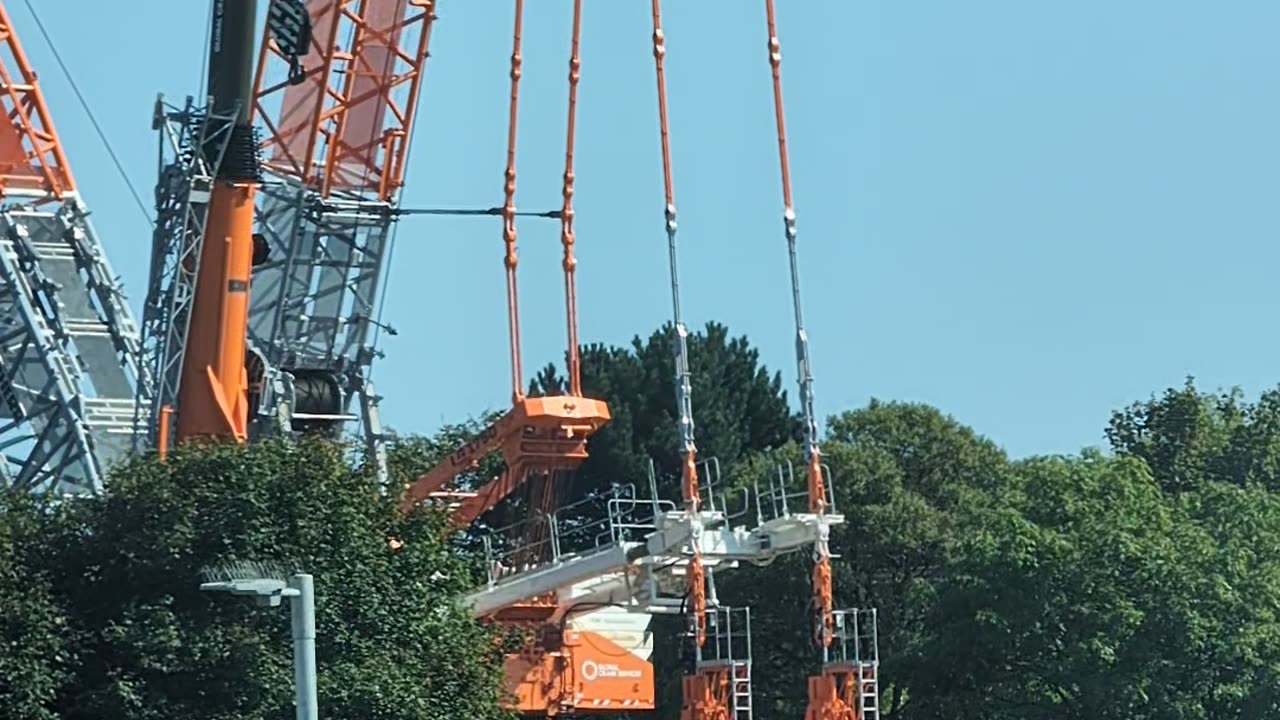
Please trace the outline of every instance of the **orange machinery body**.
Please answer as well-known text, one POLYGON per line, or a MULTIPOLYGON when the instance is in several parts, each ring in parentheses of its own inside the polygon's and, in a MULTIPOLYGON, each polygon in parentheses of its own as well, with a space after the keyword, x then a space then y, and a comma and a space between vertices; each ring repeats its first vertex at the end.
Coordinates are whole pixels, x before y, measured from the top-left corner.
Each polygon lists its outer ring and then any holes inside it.
POLYGON ((683 705, 681 711, 680 720, 728 720, 734 681, 731 667, 727 666, 702 670, 693 674, 685 675, 682 679, 682 691, 683 705))
POLYGON ((254 218, 255 184, 217 180, 212 191, 204 243, 202 249, 178 399, 177 434, 178 441, 198 437, 227 438, 242 442, 247 438, 248 406, 245 362, 250 278, 253 250, 252 233, 254 218))
MULTIPOLYGON (((808 677, 808 705, 804 720, 863 720, 860 701, 859 674, 856 666, 851 663, 832 663, 823 669, 822 674, 808 677)), ((862 673, 863 681, 874 687, 875 679, 874 669, 864 669, 862 673)))
POLYGON ((574 396, 520 398, 513 408, 474 438, 409 485, 404 493, 402 504, 406 509, 430 498, 456 501, 456 508, 449 514, 455 526, 462 527, 471 523, 521 485, 531 474, 574 470, 587 458, 587 438, 610 420, 609 407, 602 401, 574 396), (481 458, 493 450, 500 450, 507 467, 503 474, 473 492, 453 492, 444 490, 459 475, 473 469, 481 458))
POLYGON ((505 706, 522 714, 553 716, 571 708, 574 713, 612 713, 655 709, 654 669, 650 660, 651 641, 647 636, 648 616, 630 613, 618 608, 609 608, 581 615, 567 623, 562 643, 541 642, 504 658, 505 687, 513 696, 505 706))

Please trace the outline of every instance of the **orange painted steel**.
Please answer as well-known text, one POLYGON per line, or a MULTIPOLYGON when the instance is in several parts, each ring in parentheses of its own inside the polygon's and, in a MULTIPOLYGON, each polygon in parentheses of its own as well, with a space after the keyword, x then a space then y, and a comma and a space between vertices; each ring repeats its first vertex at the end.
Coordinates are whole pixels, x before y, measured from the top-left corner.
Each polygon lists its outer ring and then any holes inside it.
POLYGON ((311 61, 300 84, 291 84, 282 77, 288 62, 267 30, 262 43, 255 84, 255 119, 267 129, 263 147, 267 169, 296 179, 327 196, 336 190, 389 200, 403 187, 410 135, 418 103, 435 15, 436 0, 309 0, 306 4, 312 23, 311 61), (266 86, 273 69, 281 70, 281 78, 266 86))
POLYGON ((519 82, 522 74, 521 40, 523 21, 523 0, 515 0, 513 47, 510 59, 510 93, 506 163, 504 175, 504 203, 501 209, 503 221, 504 262, 506 283, 510 356, 511 362, 513 405, 518 405, 524 397, 517 277, 518 256, 517 251, 517 235, 515 215, 516 167, 516 148, 518 121, 519 82))
MULTIPOLYGON (((860 709, 858 679, 858 671, 852 664, 844 663, 826 668, 821 675, 813 676, 808 679, 808 703, 804 720, 863 720, 863 715, 860 709)), ((864 681, 869 684, 874 682, 874 672, 863 669, 864 681)))
POLYGON ((210 201, 206 231, 200 258, 200 271, 192 307, 191 330, 187 342, 178 397, 177 440, 199 437, 227 438, 244 443, 248 432, 248 380, 245 365, 247 338, 249 286, 252 261, 255 183, 215 180, 210 201))
POLYGON ((577 323, 577 308, 575 274, 577 263, 574 253, 575 244, 573 199, 575 178, 574 167, 574 150, 576 123, 577 94, 581 71, 581 22, 582 0, 575 0, 573 10, 571 55, 570 59, 565 170, 563 178, 563 202, 561 210, 561 237, 563 248, 563 268, 565 275, 566 316, 567 326, 567 367, 569 395, 581 396, 581 375, 577 323))
MULTIPOLYGON (((795 214, 788 157, 781 75, 781 53, 774 0, 765 0, 768 40, 768 56, 771 72, 785 223, 791 257, 798 332, 802 334, 795 260, 795 214)), ((827 663, 819 674, 810 677, 806 720, 857 720, 860 706, 857 668, 848 663, 827 663)), ((824 649, 831 647, 834 635, 834 598, 830 551, 824 538, 817 543, 816 559, 811 578, 814 604, 818 617, 815 627, 815 640, 824 649)), ((817 439, 811 407, 806 407, 807 434, 806 443, 806 477, 810 512, 821 515, 825 512, 827 504, 827 490, 822 471, 821 452, 817 439)), ((811 404, 812 390, 803 386, 811 381, 802 376, 802 403, 811 404)), ((807 374, 807 349, 804 349, 801 372, 807 374)))
POLYGON ((732 701, 733 681, 731 666, 725 665, 712 668, 708 668, 682 678, 682 691, 683 703, 679 720, 730 720, 730 709, 732 701))
POLYGON ((7 57, 0 57, 0 100, 8 122, 0 122, 0 192, 10 189, 45 193, 54 198, 60 198, 77 189, 61 142, 57 134, 34 71, 30 65, 6 9, 0 4, 0 47, 7 57))
POLYGON ((528 645, 520 652, 505 655, 503 665, 506 687, 515 697, 506 707, 520 713, 556 717, 563 713, 646 711, 655 709, 655 684, 652 664, 600 633, 588 630, 566 630, 560 639, 551 642, 544 638, 528 645))
MULTIPOLYGON (((531 489, 530 507, 552 512, 560 493, 557 475, 575 470, 587 457, 587 439, 611 419, 607 403, 582 396, 577 317, 575 235, 573 199, 575 188, 574 153, 581 60, 582 0, 574 0, 568 80, 569 94, 566 126, 565 164, 560 213, 568 367, 566 395, 527 398, 524 389, 518 283, 517 180, 517 149, 524 12, 524 0, 514 0, 508 119, 502 203, 499 212, 502 219, 503 264, 506 287, 512 406, 499 420, 407 486, 400 501, 406 509, 428 500, 444 501, 452 506, 449 515, 453 527, 465 527, 523 486, 531 489), (460 475, 474 470, 482 457, 497 450, 506 464, 503 473, 480 487, 460 492, 453 488, 460 475), (544 482, 531 488, 527 482, 535 477, 544 482)), ((568 709, 653 709, 653 665, 626 652, 625 680, 582 676, 582 667, 615 667, 614 652, 597 658, 597 650, 609 643, 591 633, 574 632, 551 644, 540 639, 503 658, 508 690, 515 696, 509 707, 520 712, 554 716, 568 709)), ((509 606, 486 619, 491 622, 536 627, 545 636, 560 607, 554 593, 509 606)), ((536 545, 537 538, 522 539, 536 545)))
POLYGON ((461 500, 461 506, 450 514, 457 526, 465 526, 494 506, 534 474, 573 470, 587 458, 586 445, 588 437, 610 420, 608 407, 603 401, 569 396, 524 398, 497 421, 407 487, 401 503, 408 508, 430 498, 461 500), (450 493, 444 489, 459 475, 473 469, 481 458, 494 450, 500 451, 507 467, 502 475, 477 490, 463 494, 450 493))
POLYGON ((157 449, 158 457, 161 462, 165 461, 167 457, 169 446, 170 426, 172 414, 172 407, 166 404, 162 406, 159 415, 159 422, 157 442, 157 449))
MULTIPOLYGON (((512 409, 478 436, 406 487, 402 500, 403 507, 411 507, 430 498, 456 501, 456 509, 450 514, 455 525, 463 526, 473 521, 526 482, 530 476, 575 470, 586 458, 586 439, 611 419, 605 402, 583 397, 571 391, 569 395, 531 398, 524 395, 517 276, 518 263, 515 196, 519 87, 522 71, 521 47, 524 13, 523 0, 516 0, 510 62, 510 94, 502 219, 511 367, 512 409), (447 488, 460 475, 474 468, 482 456, 495 450, 500 451, 507 466, 503 474, 477 490, 457 494, 447 488)), ((565 205, 569 210, 569 221, 562 226, 565 254, 567 302, 566 321, 571 341, 576 343, 576 302, 572 288, 573 281, 572 178, 572 150, 577 81, 581 63, 579 52, 581 6, 575 3, 573 48, 570 63, 571 93, 566 161, 565 205)), ((544 503, 554 500, 554 492, 543 496, 544 503)))
MULTIPOLYGON (((657 88, 666 214, 669 237, 674 235, 676 214, 664 65, 665 49, 665 35, 662 28, 660 0, 652 0, 653 40, 657 88)), ((687 586, 690 599, 688 611, 695 619, 695 641, 699 647, 704 646, 706 635, 706 598, 705 575, 698 546, 694 545, 692 555, 686 573, 687 586)), ((686 511, 693 513, 698 513, 700 495, 698 478, 696 449, 690 445, 685 447, 682 468, 682 494, 686 511)), ((672 266, 674 274, 675 260, 673 255, 672 266)), ((677 408, 677 412, 684 412, 684 408, 677 408)), ((678 300, 675 307, 678 313, 678 300)))

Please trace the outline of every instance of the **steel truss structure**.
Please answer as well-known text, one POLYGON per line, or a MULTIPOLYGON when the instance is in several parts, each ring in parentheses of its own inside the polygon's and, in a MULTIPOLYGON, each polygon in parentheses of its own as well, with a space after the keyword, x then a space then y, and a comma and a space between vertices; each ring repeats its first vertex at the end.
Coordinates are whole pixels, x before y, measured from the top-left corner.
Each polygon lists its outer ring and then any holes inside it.
MULTIPOLYGON (((262 255, 255 259, 249 321, 250 342, 259 364, 250 380, 260 388, 250 429, 257 435, 321 430, 338 433, 349 421, 360 420, 364 441, 381 475, 385 478, 385 438, 378 414, 379 398, 369 377, 381 329, 393 332, 379 323, 380 297, 398 215, 398 201, 434 16, 434 2, 419 0, 392 0, 378 4, 351 0, 307 0, 310 29, 302 39, 305 47, 284 49, 269 26, 263 40, 256 81, 255 118, 267 129, 263 145, 265 176, 257 209, 262 255), (299 56, 311 66, 299 66, 299 56)), ((272 11, 286 17, 290 3, 274 3, 272 11)))
POLYGON ((158 95, 153 116, 153 127, 159 134, 157 201, 148 292, 144 305, 141 360, 149 381, 137 384, 135 449, 155 447, 168 421, 167 412, 176 405, 205 230, 214 179, 231 136, 235 113, 211 115, 207 107, 199 106, 188 96, 182 108, 168 104, 158 95))
MULTIPOLYGON (((620 486, 607 496, 575 501, 552 512, 538 513, 512 527, 497 528, 482 537, 488 575, 486 584, 462 599, 475 616, 506 624, 534 624, 546 628, 573 622, 578 608, 614 608, 635 617, 633 633, 646 633, 652 614, 684 614, 690 624, 688 657, 693 660, 684 679, 686 708, 724 708, 734 720, 751 718, 750 627, 748 609, 719 605, 714 588, 714 573, 733 569, 743 562, 758 564, 812 547, 844 520, 831 502, 822 514, 807 512, 807 489, 790 472, 781 472, 764 487, 742 488, 740 508, 733 510, 721 488, 719 465, 713 457, 701 460, 698 510, 690 512, 685 502, 657 499, 657 484, 651 464, 648 497, 640 497, 632 485, 620 486), (706 576, 709 603, 700 623, 686 610, 686 582, 695 558, 706 576)), ((545 642, 506 659, 506 672, 523 706, 546 706, 548 714, 653 709, 652 705, 629 704, 618 687, 608 687, 597 695, 584 694, 575 668, 591 660, 590 649, 603 641, 597 637, 586 643, 545 642), (577 644, 587 649, 587 655, 575 656, 577 644)), ((643 643, 617 649, 648 660, 648 646, 643 643)))
POLYGON ((6 10, 0 5, 0 99, 6 120, 0 123, 0 392, 4 393, 0 407, 0 484, 34 491, 74 494, 101 493, 108 469, 128 451, 133 430, 135 385, 140 379, 138 334, 121 285, 109 264, 76 185, 40 89, 6 10))

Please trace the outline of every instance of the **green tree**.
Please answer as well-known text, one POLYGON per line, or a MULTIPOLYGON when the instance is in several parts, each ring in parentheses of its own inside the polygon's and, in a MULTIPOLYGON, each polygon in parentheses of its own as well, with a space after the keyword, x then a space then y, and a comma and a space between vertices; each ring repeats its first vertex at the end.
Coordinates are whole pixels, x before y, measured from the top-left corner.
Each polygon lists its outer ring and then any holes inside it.
POLYGON ((58 717, 53 708, 57 695, 69 679, 70 650, 65 631, 65 615, 53 596, 49 574, 37 568, 51 532, 55 532, 56 512, 47 502, 22 492, 0 490, 0 720, 53 720, 58 717))
POLYGON ((926 622, 931 629, 920 651, 931 662, 932 672, 914 673, 903 717, 919 720, 982 718, 992 720, 1080 717, 1121 720, 1191 720, 1280 717, 1276 691, 1280 661, 1280 633, 1275 628, 1274 598, 1280 596, 1280 577, 1273 549, 1280 541, 1280 498, 1258 487, 1247 488, 1213 482, 1175 497, 1166 496, 1143 462, 1133 457, 1110 458, 1088 451, 1080 457, 1036 458, 1015 465, 1016 489, 957 542, 954 557, 937 587, 938 599, 926 622))
MULTIPOLYGON (((571 495, 577 497, 618 484, 633 483, 644 490, 651 458, 659 471, 659 491, 664 497, 679 498, 678 475, 682 453, 675 399, 672 326, 668 323, 644 340, 635 336, 629 348, 588 345, 581 352, 583 394, 608 401, 612 420, 590 440, 590 456, 578 474, 571 495)), ((745 336, 731 337, 726 326, 710 322, 703 331, 690 333, 688 342, 696 441, 702 458, 719 458, 728 470, 755 452, 781 447, 797 436, 800 423, 788 404, 780 373, 768 371, 745 336)), ((554 366, 546 366, 531 383, 531 394, 545 395, 563 392, 566 384, 554 366)))
POLYGON ((1208 482, 1224 482, 1239 485, 1258 484, 1272 491, 1280 491, 1280 389, 1267 390, 1254 402, 1247 402, 1239 389, 1214 394, 1198 391, 1191 377, 1181 388, 1168 388, 1160 397, 1137 403, 1113 414, 1106 435, 1115 452, 1143 459, 1166 492, 1181 493, 1201 487, 1208 482))
POLYGON ((198 591, 201 568, 229 560, 276 560, 294 564, 316 576, 320 705, 325 716, 387 719, 496 718, 499 689, 487 632, 454 605, 454 599, 472 584, 464 562, 444 543, 440 517, 424 512, 401 515, 390 498, 380 496, 372 475, 352 469, 343 447, 317 440, 296 444, 272 440, 243 447, 189 448, 172 455, 166 464, 140 458, 114 473, 105 499, 80 502, 72 511, 74 523, 48 544, 47 566, 58 571, 57 591, 67 602, 78 660, 74 680, 60 696, 58 710, 62 718, 276 718, 289 715, 293 694, 288 614, 237 598, 198 591), (404 544, 393 552, 391 537, 404 544))
POLYGON ((1192 577, 1180 546, 1178 517, 1141 461, 1108 459, 1092 452, 1081 458, 1040 458, 1017 464, 1018 491, 957 542, 957 551, 938 590, 939 599, 926 622, 933 629, 921 650, 933 663, 932 672, 914 674, 906 716, 915 720, 950 718, 1188 718, 1176 662, 1189 658, 1184 640, 1189 617, 1176 611, 1192 577))
MULTIPOLYGON (((929 621, 936 598, 936 585, 953 559, 953 547, 1008 484, 1008 459, 994 444, 934 408, 920 404, 871 402, 866 408, 832 417, 823 449, 838 509, 847 521, 833 529, 831 540, 836 607, 878 608, 885 717, 899 717, 915 684, 934 670, 932 658, 920 648, 935 632, 929 621)), ((721 581, 725 602, 753 607, 754 647, 768 649, 757 656, 757 705, 767 717, 802 717, 806 701, 806 678, 820 668, 818 648, 811 638, 811 556, 800 552, 762 569, 742 567, 721 581)), ((764 484, 780 463, 791 462, 798 474, 802 466, 800 449, 793 445, 780 453, 757 457, 747 475, 764 484)))

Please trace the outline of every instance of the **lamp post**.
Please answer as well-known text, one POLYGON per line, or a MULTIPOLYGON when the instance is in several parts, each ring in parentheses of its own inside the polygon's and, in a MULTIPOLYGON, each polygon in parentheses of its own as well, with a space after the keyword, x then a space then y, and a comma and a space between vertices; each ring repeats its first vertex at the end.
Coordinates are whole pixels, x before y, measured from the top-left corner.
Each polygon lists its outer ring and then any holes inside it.
POLYGON ((201 591, 226 592, 241 596, 252 596, 259 606, 278 607, 284 597, 290 600, 297 720, 318 720, 315 639, 314 583, 311 574, 295 573, 283 579, 262 571, 260 566, 238 565, 232 568, 205 574, 220 576, 225 579, 205 581, 200 586, 201 591))

